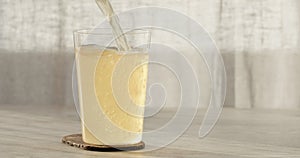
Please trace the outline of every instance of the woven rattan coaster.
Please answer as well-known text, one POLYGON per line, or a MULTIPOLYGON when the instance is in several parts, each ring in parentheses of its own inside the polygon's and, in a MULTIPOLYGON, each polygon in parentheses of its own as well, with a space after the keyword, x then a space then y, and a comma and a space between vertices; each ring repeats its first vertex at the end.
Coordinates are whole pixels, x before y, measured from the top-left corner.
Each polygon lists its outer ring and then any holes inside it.
POLYGON ((84 142, 83 142, 81 134, 72 134, 74 135, 69 135, 62 138, 62 142, 65 144, 75 147, 80 148, 85 150, 96 151, 104 152, 119 151, 130 151, 143 149, 145 146, 144 142, 141 141, 141 142, 135 144, 121 145, 107 146, 109 145, 98 145, 88 144, 84 142))

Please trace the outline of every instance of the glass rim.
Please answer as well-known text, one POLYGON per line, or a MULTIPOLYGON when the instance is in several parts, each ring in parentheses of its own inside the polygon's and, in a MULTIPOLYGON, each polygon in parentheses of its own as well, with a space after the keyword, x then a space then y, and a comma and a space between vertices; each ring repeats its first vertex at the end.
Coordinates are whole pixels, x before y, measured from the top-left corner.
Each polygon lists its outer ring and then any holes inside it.
MULTIPOLYGON (((108 28, 90 28, 78 29, 73 31, 73 34, 84 35, 93 35, 110 36, 114 35, 112 33, 112 28, 106 27, 108 28), (101 32, 93 32, 93 30, 107 30, 109 31, 101 32)), ((152 32, 148 29, 144 29, 138 28, 139 29, 126 28, 124 29, 123 27, 123 34, 127 35, 134 34, 146 34, 152 32)))

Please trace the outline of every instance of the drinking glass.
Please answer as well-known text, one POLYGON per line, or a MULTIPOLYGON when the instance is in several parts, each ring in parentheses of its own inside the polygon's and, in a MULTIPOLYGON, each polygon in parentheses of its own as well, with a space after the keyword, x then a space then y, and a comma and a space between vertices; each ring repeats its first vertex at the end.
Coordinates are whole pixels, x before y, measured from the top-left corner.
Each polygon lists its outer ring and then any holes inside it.
POLYGON ((74 32, 74 42, 75 54, 79 104, 82 128, 82 136, 85 143, 100 145, 123 145, 139 143, 142 139, 144 108, 145 104, 148 72, 148 52, 150 44, 150 32, 142 29, 128 30, 127 28, 122 36, 126 41, 129 46, 130 50, 118 50, 116 42, 117 40, 113 37, 111 28, 97 28, 95 29, 87 29, 79 30, 74 32))

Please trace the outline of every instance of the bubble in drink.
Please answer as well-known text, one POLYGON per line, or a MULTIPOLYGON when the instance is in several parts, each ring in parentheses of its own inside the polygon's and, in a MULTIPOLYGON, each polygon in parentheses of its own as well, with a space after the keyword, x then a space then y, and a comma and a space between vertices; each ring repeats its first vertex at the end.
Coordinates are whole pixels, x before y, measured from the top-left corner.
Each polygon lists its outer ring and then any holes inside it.
POLYGON ((80 103, 82 110, 83 122, 82 126, 83 132, 83 139, 86 143, 97 144, 106 144, 115 145, 132 143, 130 144, 138 143, 142 139, 143 123, 143 118, 144 110, 144 106, 146 99, 146 89, 148 69, 148 64, 142 64, 148 62, 148 54, 140 52, 123 53, 115 49, 107 48, 104 50, 94 45, 81 46, 80 49, 76 50, 76 65, 77 63, 80 97, 80 103), (96 113, 90 112, 95 108, 101 109, 100 113, 96 113), (131 109, 131 112, 134 111, 134 116, 123 109, 131 109), (114 93, 114 89, 118 91, 121 95, 114 93), (88 127, 93 128, 92 132, 88 127), (85 124, 87 120, 89 123, 85 124), (93 131, 99 131, 96 133, 93 131))

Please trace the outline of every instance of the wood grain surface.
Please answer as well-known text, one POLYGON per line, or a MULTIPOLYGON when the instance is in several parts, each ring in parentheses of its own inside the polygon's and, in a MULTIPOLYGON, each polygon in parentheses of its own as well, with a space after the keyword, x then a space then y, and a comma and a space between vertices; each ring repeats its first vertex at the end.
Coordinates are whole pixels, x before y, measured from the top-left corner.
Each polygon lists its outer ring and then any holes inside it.
MULTIPOLYGON (((198 138, 198 131, 202 116, 201 110, 192 124, 186 133, 173 143, 166 147, 155 151, 139 153, 125 152, 108 152, 102 153, 82 150, 77 148, 71 147, 61 143, 61 138, 66 135, 74 133, 80 133, 80 122, 74 107, 54 106, 10 106, 0 105, 0 143, 0 157, 28 157, 32 158, 39 157, 91 158, 96 157, 203 157, 207 158, 218 157, 235 157, 259 158, 284 157, 295 158, 300 157, 300 111, 285 111, 263 110, 238 110, 229 108, 225 108, 218 123, 209 136, 203 139, 198 138)), ((171 112, 168 112, 152 122, 146 122, 145 126, 151 126, 157 123, 171 112)))

